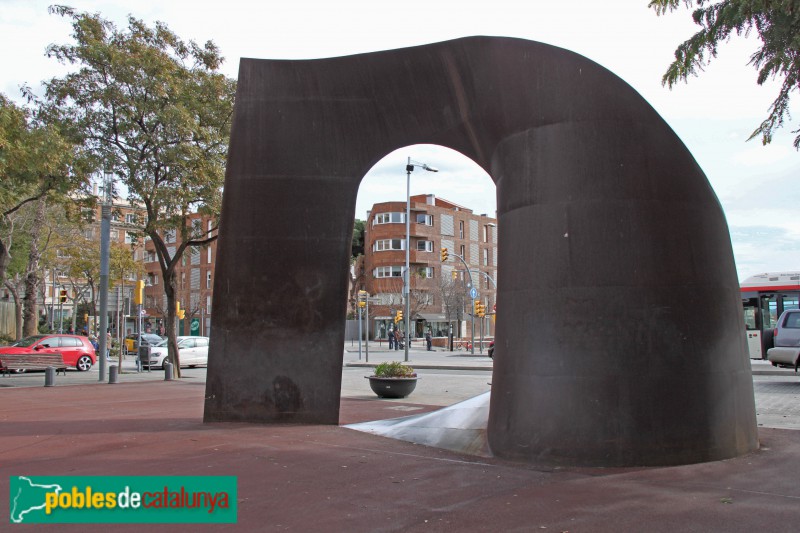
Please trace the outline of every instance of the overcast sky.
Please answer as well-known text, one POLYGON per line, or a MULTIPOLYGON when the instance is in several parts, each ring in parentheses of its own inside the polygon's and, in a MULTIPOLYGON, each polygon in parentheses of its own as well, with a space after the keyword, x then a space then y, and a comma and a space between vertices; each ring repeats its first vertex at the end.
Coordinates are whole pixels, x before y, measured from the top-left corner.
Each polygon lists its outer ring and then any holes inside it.
MULTIPOLYGON (((669 91, 659 83, 676 46, 695 31, 688 12, 683 10, 658 18, 647 6, 647 0, 573 0, 564 3, 547 0, 474 0, 334 1, 239 0, 215 1, 201 0, 61 1, 82 11, 99 12, 123 27, 127 13, 148 22, 163 21, 182 38, 202 42, 213 39, 227 59, 223 71, 235 79, 240 57, 279 59, 311 59, 406 47, 473 35, 509 36, 539 41, 575 51, 610 69, 636 89, 676 131, 706 173, 723 206, 729 225, 740 279, 765 271, 800 270, 800 195, 795 184, 800 173, 800 155, 792 148, 791 127, 781 132, 766 148, 757 140, 745 142, 750 133, 760 124, 777 92, 777 82, 760 87, 755 83, 756 71, 746 63, 759 41, 734 37, 702 75, 669 91)), ((437 174, 414 172, 411 194, 432 193, 483 213, 495 214, 495 194, 492 180, 474 163, 457 153, 440 147, 414 146, 389 154, 363 179, 356 214, 360 219, 374 202, 405 199, 405 164, 407 156, 441 169, 437 174)), ((51 2, 35 0, 0 0, 0 92, 17 99, 20 85, 28 84, 38 91, 39 81, 65 73, 66 68, 43 56, 47 44, 69 42, 70 27, 66 20, 46 12, 51 2)))

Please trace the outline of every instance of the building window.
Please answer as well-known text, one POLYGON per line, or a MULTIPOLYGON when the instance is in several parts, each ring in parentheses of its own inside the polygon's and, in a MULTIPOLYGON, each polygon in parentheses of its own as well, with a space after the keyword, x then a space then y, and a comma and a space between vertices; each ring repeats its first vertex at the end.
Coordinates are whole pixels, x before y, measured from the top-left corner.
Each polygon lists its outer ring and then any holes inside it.
POLYGON ((155 262, 156 260, 156 253, 153 251, 147 251, 146 254, 145 258, 145 262, 155 262))
POLYGON ((148 273, 148 284, 154 286, 159 284, 159 280, 158 275, 157 275, 153 273, 148 273))
POLYGON ((464 239, 464 221, 459 221, 459 237, 460 239, 464 239))
POLYGON ((210 244, 207 249, 207 263, 212 263, 212 250, 210 244))
POLYGON ((400 250, 404 250, 404 240, 400 239, 386 239, 376 241, 373 248, 373 251, 400 250))
POLYGON ((489 249, 484 247, 483 252, 483 265, 485 266, 489 266, 489 249))
POLYGON ((170 230, 166 230, 164 233, 164 242, 166 243, 170 243, 175 242, 176 236, 176 230, 172 229, 170 230))
POLYGON ((90 228, 83 229, 83 234, 85 239, 89 240, 93 240, 94 238, 94 228, 90 228))
POLYGON ((428 214, 423 214, 421 213, 416 215, 416 223, 421 224, 429 226, 433 226, 433 216, 428 214))
POLYGON ((466 261, 465 250, 465 245, 460 245, 460 251, 459 255, 466 261))
POLYGON ((403 266, 385 266, 375 268, 374 273, 374 277, 377 278, 398 277, 402 277, 403 266))
POLYGON ((212 310, 212 301, 211 296, 207 296, 206 299, 206 312, 207 314, 211 314, 212 310))
POLYGON ((209 289, 212 287, 212 278, 211 271, 208 271, 206 277, 206 288, 209 289))
POLYGON ((136 214, 132 213, 129 213, 125 215, 125 222, 128 224, 136 224, 136 214))
POLYGON ((125 243, 127 244, 131 244, 136 242, 136 237, 134 233, 130 232, 125 232, 125 243))
POLYGON ((400 212, 393 212, 391 213, 383 213, 377 214, 373 220, 373 225, 378 224, 397 223, 401 223, 405 222, 405 214, 400 212))
POLYGON ((119 235, 118 230, 114 229, 110 230, 110 239, 116 241, 119 239, 119 235))
POLYGON ((420 267, 418 270, 418 275, 424 279, 432 279, 434 276, 434 267, 420 267))
POLYGON ((417 251, 428 252, 433 252, 433 241, 419 240, 417 243, 416 249, 417 251))

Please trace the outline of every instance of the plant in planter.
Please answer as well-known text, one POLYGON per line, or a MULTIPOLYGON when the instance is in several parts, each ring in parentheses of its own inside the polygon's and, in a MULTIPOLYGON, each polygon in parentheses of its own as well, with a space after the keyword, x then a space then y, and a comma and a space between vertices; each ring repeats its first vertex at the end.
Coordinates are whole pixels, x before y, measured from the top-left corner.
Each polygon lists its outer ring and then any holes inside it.
POLYGON ((365 377, 369 379, 371 388, 379 397, 386 398, 403 398, 409 395, 415 388, 418 377, 411 366, 398 362, 383 362, 376 366, 374 371, 374 375, 365 377))

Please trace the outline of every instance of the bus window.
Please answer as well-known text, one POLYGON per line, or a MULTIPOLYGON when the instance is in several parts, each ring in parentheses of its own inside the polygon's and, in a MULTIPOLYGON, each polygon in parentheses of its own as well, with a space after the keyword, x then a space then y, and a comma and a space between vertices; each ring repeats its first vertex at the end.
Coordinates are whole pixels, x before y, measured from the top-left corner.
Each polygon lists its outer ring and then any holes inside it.
POLYGON ((798 302, 798 294, 782 294, 783 304, 783 311, 790 309, 796 309, 800 308, 800 302, 798 302))
POLYGON ((747 330, 757 330, 756 321, 756 309, 753 307, 744 307, 744 319, 745 325, 747 330))
POLYGON ((776 296, 774 295, 763 297, 762 305, 763 313, 762 320, 763 322, 762 327, 762 331, 775 328, 777 323, 778 315, 778 304, 776 296))

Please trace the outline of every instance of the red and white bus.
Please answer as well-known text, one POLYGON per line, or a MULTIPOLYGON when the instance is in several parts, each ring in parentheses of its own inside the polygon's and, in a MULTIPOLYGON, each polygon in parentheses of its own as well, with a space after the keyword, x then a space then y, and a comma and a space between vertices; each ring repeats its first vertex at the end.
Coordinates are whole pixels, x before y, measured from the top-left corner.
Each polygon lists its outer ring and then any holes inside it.
POLYGON ((779 317, 784 310, 800 308, 800 271, 765 273, 752 276, 744 280, 740 285, 741 294, 748 345, 751 359, 765 359, 767 350, 773 346, 773 333, 779 317))

